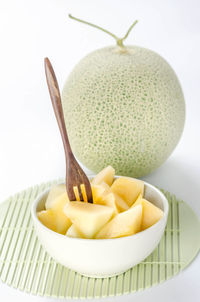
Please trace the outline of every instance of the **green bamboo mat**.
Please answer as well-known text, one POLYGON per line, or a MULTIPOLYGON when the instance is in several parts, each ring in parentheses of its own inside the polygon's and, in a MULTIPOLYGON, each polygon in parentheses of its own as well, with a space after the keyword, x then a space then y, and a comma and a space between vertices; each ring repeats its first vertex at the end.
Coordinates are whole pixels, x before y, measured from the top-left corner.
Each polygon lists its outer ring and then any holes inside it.
POLYGON ((183 269, 194 259, 200 248, 200 224, 197 217, 189 206, 182 201, 177 200, 175 196, 163 191, 169 202, 169 215, 166 229, 160 243, 153 253, 137 266, 120 275, 113 277, 100 279, 85 277, 55 262, 45 251, 40 244, 36 236, 31 219, 30 210, 31 203, 37 196, 41 192, 51 186, 52 183, 46 183, 28 189, 15 195, 0 205, 0 276, 2 281, 11 286, 29 293, 60 298, 96 298, 120 295, 145 289, 162 282, 170 278, 178 273, 183 269))

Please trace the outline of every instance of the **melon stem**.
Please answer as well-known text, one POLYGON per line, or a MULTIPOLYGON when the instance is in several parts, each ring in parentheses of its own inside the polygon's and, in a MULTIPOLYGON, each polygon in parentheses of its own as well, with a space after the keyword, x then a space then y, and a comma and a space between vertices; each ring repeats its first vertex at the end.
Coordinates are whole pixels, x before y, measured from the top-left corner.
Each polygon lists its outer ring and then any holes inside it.
POLYGON ((116 35, 105 29, 99 26, 89 22, 83 20, 75 17, 70 14, 67 16, 72 19, 85 24, 91 26, 100 30, 106 33, 111 36, 115 39, 118 46, 120 47, 124 47, 123 42, 128 36, 133 27, 137 24, 138 20, 134 21, 134 22, 129 28, 127 32, 124 36, 123 38, 120 38, 116 36, 116 35))

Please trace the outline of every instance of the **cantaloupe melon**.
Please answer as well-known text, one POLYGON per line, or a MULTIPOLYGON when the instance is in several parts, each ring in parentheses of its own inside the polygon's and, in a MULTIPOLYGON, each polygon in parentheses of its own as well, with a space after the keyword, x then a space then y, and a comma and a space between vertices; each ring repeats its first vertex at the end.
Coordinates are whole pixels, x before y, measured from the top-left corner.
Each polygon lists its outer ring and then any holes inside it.
POLYGON ((118 46, 111 46, 96 50, 85 57, 77 64, 70 74, 63 88, 62 97, 65 119, 72 148, 78 159, 88 168, 97 173, 105 166, 112 165, 118 175, 126 175, 136 177, 140 177, 151 172, 160 166, 169 156, 177 145, 183 130, 185 118, 185 106, 183 93, 180 84, 174 71, 168 63, 159 55, 153 51, 137 46, 124 46, 123 42, 127 36, 121 39, 112 34, 117 41, 118 46))

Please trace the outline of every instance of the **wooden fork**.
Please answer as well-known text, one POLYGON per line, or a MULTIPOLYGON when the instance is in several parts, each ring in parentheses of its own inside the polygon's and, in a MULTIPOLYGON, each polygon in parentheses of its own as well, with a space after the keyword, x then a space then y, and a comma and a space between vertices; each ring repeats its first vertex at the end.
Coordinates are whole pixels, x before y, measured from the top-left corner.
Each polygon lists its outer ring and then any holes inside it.
POLYGON ((68 196, 71 201, 77 200, 77 187, 78 191, 80 200, 85 200, 85 194, 87 197, 87 201, 91 203, 93 202, 91 186, 89 180, 84 172, 76 160, 72 152, 68 137, 64 119, 60 93, 59 88, 55 74, 52 66, 48 58, 44 59, 46 78, 48 87, 53 107, 54 111, 58 124, 62 139, 64 147, 66 163, 66 187, 68 196), (75 194, 76 191, 76 196, 75 194))

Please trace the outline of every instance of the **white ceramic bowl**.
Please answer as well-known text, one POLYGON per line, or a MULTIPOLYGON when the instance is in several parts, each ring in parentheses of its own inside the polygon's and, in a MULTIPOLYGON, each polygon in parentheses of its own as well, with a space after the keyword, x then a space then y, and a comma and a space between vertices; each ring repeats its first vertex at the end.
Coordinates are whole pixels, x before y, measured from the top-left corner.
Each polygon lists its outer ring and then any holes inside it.
POLYGON ((161 239, 167 222, 168 210, 168 202, 163 193, 153 186, 145 182, 145 186, 144 197, 164 211, 164 215, 156 224, 145 230, 134 235, 112 239, 91 239, 71 238, 53 231, 44 226, 37 217, 36 212, 44 209, 44 206, 48 191, 43 192, 33 203, 31 211, 32 217, 37 235, 41 243, 46 250, 56 261, 69 268, 84 275, 94 277, 106 277, 120 274, 144 260, 156 247, 161 239))

